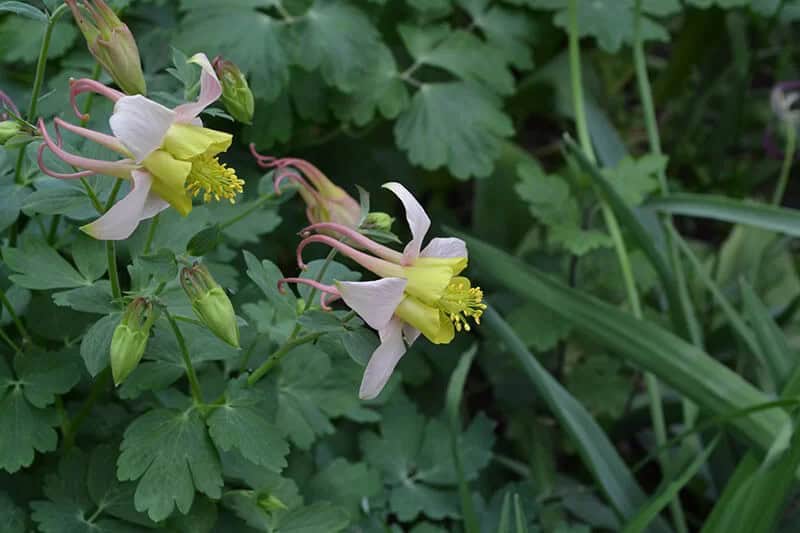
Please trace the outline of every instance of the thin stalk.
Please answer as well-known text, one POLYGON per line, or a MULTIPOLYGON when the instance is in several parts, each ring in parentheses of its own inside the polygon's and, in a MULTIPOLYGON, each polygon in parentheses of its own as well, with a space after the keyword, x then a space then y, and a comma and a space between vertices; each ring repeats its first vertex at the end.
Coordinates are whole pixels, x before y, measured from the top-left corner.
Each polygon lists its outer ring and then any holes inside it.
POLYGON ((108 211, 113 205, 115 201, 121 186, 124 180, 118 177, 114 185, 104 206, 103 207, 103 212, 108 211))
POLYGON ((11 303, 8 299, 5 292, 0 287, 0 302, 7 311, 24 342, 27 343, 31 341, 30 335, 17 314, 11 303))
POLYGON ((68 450, 74 445, 76 436, 78 429, 87 418, 100 396, 105 390, 111 375, 110 367, 106 367, 97 377, 92 384, 89 394, 76 415, 68 426, 68 430, 64 436, 63 445, 64 449, 68 450))
POLYGON ((147 255, 150 251, 155 235, 157 227, 159 222, 160 214, 156 214, 152 219, 150 223, 148 228, 148 232, 145 244, 143 250, 142 254, 147 255))
POLYGON ((298 346, 314 341, 323 334, 318 332, 295 338, 286 342, 283 346, 275 352, 259 367, 248 377, 248 385, 252 386, 256 383, 275 366, 279 363, 282 358, 293 349, 298 346))
MULTIPOLYGON (((581 70, 577 12, 577 0, 569 0, 568 7, 569 57, 571 85, 576 124, 579 140, 584 152, 592 162, 596 162, 585 114, 581 70)), ((630 260, 617 219, 610 207, 601 195, 600 199, 602 211, 605 222, 613 241, 618 258, 629 305, 634 316, 638 319, 642 319, 642 309, 633 274, 630 260)), ((661 398, 659 382, 656 377, 649 373, 645 373, 645 380, 649 403, 650 415, 657 444, 660 446, 667 441, 667 431, 661 398)), ((684 514, 679 502, 676 498, 672 503, 671 508, 674 521, 678 530, 682 532, 687 531, 684 514)), ((664 457, 661 463, 665 478, 671 471, 668 459, 664 457)))
POLYGON ((172 329, 179 347, 184 364, 187 376, 190 386, 191 393, 195 406, 203 406, 203 400, 198 379, 192 364, 186 343, 183 335, 174 319, 167 309, 164 307, 164 313, 172 329))
POLYGON ((22 353, 21 348, 6 334, 4 330, 0 328, 0 338, 16 353, 22 353))
POLYGON ((780 205, 782 201, 788 182, 796 151, 797 137, 796 125, 791 121, 785 121, 786 131, 786 139, 785 152, 780 174, 779 179, 773 194, 772 201, 772 205, 780 205))
POLYGON ((90 183, 86 179, 82 177, 80 181, 89 197, 92 204, 95 209, 99 214, 103 214, 106 211, 103 205, 100 201, 98 197, 90 183))
POLYGON ((107 258, 108 271, 110 283, 111 285, 112 295, 115 300, 119 300, 122 296, 117 267, 116 256, 115 241, 108 240, 110 241, 105 241, 107 258))

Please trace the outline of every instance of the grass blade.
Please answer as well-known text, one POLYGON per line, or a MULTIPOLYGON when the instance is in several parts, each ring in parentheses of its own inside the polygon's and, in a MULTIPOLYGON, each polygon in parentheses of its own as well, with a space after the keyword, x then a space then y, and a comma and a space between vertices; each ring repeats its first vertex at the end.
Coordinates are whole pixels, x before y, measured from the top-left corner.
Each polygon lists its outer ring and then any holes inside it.
POLYGON ((740 284, 744 309, 762 350, 768 366, 776 381, 778 388, 782 388, 795 365, 793 355, 790 350, 784 333, 778 326, 750 284, 742 278, 740 284))
MULTIPOLYGON (((545 402, 562 427, 570 436, 584 463, 613 507, 624 517, 634 516, 646 499, 644 494, 626 465, 603 431, 584 407, 555 380, 530 352, 512 329, 491 306, 485 312, 482 323, 504 342, 534 386, 538 394, 545 402)), ((656 528, 660 531, 668 530, 662 521, 656 528)))
POLYGON ((677 193, 647 202, 646 207, 662 212, 678 215, 693 216, 758 227, 797 237, 800 236, 800 213, 796 210, 772 206, 751 201, 736 200, 727 197, 703 194, 677 193))

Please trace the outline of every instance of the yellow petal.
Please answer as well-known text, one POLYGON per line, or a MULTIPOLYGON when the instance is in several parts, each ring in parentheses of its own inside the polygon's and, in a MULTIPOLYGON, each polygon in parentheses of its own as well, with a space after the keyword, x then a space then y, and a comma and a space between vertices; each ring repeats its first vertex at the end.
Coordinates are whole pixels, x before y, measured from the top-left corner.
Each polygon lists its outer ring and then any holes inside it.
POLYGON ((156 150, 143 161, 143 165, 153 176, 152 190, 173 207, 182 215, 186 215, 192 210, 192 200, 185 188, 185 184, 192 167, 191 163, 184 161, 177 160, 168 153, 162 150, 156 150))
POLYGON ((469 260, 465 257, 420 257, 414 262, 414 266, 419 267, 449 266, 452 270, 452 275, 455 276, 462 272, 467 266, 469 260))
POLYGON ((455 330, 453 324, 442 311, 438 309, 425 304, 413 297, 406 297, 401 302, 394 312, 403 321, 420 330, 425 337, 433 343, 438 344, 445 344, 451 342, 455 335, 455 330))
POLYGON ((179 160, 187 160, 202 155, 214 156, 228 149, 232 141, 232 135, 230 134, 190 124, 173 124, 168 130, 161 147, 179 160))
POLYGON ((414 296, 423 302, 429 305, 435 305, 440 300, 453 277, 453 269, 451 265, 443 264, 434 264, 427 266, 422 266, 416 263, 412 266, 406 267, 402 267, 403 275, 408 281, 406 292, 414 296))

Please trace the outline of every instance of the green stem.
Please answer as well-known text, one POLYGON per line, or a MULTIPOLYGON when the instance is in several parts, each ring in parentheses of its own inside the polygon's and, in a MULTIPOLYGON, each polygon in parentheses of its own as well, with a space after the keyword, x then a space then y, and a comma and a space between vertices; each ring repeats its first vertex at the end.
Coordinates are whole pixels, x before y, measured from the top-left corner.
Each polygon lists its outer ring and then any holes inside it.
MULTIPOLYGON (((569 0, 568 6, 569 34, 569 58, 573 101, 577 131, 583 151, 592 162, 596 162, 585 114, 581 70, 577 10, 577 0, 569 0)), ((602 211, 605 222, 613 241, 618 258, 629 305, 634 316, 638 319, 642 319, 642 309, 633 274, 629 255, 616 217, 608 204, 601 195, 600 199, 602 211)), ((657 444, 661 445, 667 441, 667 432, 659 384, 656 376, 645 372, 645 380, 649 403, 650 415, 657 444)), ((685 531, 685 519, 678 500, 674 500, 673 517, 679 530, 685 531)), ((663 458, 661 463, 665 478, 671 471, 667 458, 663 458)))
POLYGON ((152 219, 149 225, 148 232, 145 244, 143 250, 142 254, 147 255, 150 251, 155 235, 157 227, 159 222, 160 214, 156 214, 152 219))
POLYGON ((117 195, 124 180, 120 178, 117 178, 106 202, 103 208, 104 213, 112 207, 116 200, 117 195))
MULTIPOLYGON (((86 98, 84 106, 82 110, 83 114, 86 118, 80 119, 80 126, 85 127, 88 122, 91 109, 94 99, 95 93, 89 92, 86 98)), ((99 78, 102 71, 102 66, 98 63, 96 61, 92 72, 91 79, 97 81, 99 78)))
POLYGON ((187 376, 190 386, 191 393, 195 406, 203 406, 203 400, 198 379, 192 364, 189 352, 183 335, 174 319, 167 309, 164 308, 165 315, 172 329, 178 343, 182 358, 184 363, 187 376))
POLYGON ((6 309, 14 324, 25 343, 30 342, 31 338, 29 334, 6 295, 5 291, 0 288, 0 302, 6 309))
POLYGON ((0 338, 16 353, 22 353, 21 349, 5 332, 1 327, 0 330, 0 338))
POLYGON ((120 285, 116 259, 115 241, 108 240, 110 241, 105 241, 106 247, 107 261, 109 278, 111 286, 112 295, 115 300, 121 299, 122 295, 120 285))
POLYGON ((786 131, 786 139, 785 152, 780 174, 779 179, 773 194, 772 201, 772 205, 780 205, 782 201, 788 182, 796 151, 797 137, 796 125, 791 121, 785 121, 786 131))
POLYGON ((86 178, 81 177, 80 181, 89 197, 92 204, 95 209, 99 214, 103 214, 105 211, 104 207, 97 196, 93 188, 86 178))
POLYGON ((97 376, 92 384, 89 394, 80 409, 67 428, 67 431, 64 437, 63 446, 65 450, 69 450, 74 444, 78 429, 82 424, 86 420, 100 396, 106 389, 108 382, 111 377, 111 371, 109 366, 97 376))
POLYGON ((219 224, 220 231, 236 223, 245 218, 254 212, 264 204, 275 198, 274 193, 268 193, 261 196, 256 200, 247 208, 235 216, 219 224))
POLYGON ((293 349, 298 346, 314 341, 322 335, 321 331, 289 340, 275 352, 259 367, 248 377, 248 385, 251 386, 255 384, 275 366, 279 363, 282 358, 293 349))

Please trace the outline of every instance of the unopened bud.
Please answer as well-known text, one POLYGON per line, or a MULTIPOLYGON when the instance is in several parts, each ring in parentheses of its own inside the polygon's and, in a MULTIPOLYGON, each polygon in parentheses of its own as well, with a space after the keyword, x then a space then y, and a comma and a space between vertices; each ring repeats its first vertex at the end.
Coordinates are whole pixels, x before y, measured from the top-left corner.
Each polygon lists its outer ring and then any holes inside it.
POLYGON ((128 94, 146 94, 146 85, 142 71, 139 53, 134 37, 126 25, 119 19, 111 8, 102 0, 85 0, 80 4, 75 0, 66 0, 77 24, 85 38, 90 52, 123 91, 128 94))
POLYGON ((233 118, 242 123, 251 124, 254 111, 254 98, 244 74, 240 70, 237 65, 230 61, 225 60, 218 56, 213 62, 214 68, 220 80, 222 87, 222 94, 221 98, 225 108, 229 112, 233 118))
POLYGON ((152 304, 144 298, 136 298, 127 307, 119 324, 114 331, 111 343, 110 354, 112 374, 115 385, 120 385, 138 365, 146 348, 151 327, 155 319, 155 314, 152 304))
POLYGON ((258 505, 263 509, 269 512, 280 510, 287 510, 288 508, 282 501, 275 496, 271 494, 263 494, 258 497, 258 505))
POLYGON ((181 270, 181 283, 191 302, 194 313, 203 324, 219 338, 234 347, 239 348, 239 332, 235 313, 231 302, 224 290, 213 278, 207 268, 199 262, 190 267, 181 270))
POLYGON ((364 221, 361 226, 362 229, 375 230, 379 231, 390 232, 395 219, 386 213, 382 212, 370 212, 364 221))
POLYGON ((0 145, 4 145, 7 141, 19 133, 21 129, 19 124, 15 121, 6 121, 0 122, 0 145))

